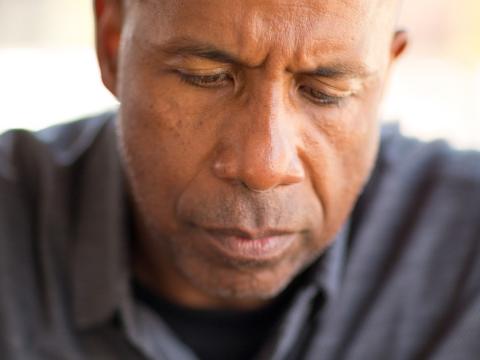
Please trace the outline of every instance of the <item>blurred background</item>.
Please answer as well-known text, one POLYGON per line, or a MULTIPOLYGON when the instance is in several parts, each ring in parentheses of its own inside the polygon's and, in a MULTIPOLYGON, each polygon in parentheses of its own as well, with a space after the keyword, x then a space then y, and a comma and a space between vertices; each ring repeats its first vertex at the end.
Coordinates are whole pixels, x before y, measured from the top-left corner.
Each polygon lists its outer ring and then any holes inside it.
MULTIPOLYGON (((93 36, 92 2, 88 0, 0 0, 0 132, 9 128, 39 129, 57 123, 96 113, 116 106, 116 102, 101 83, 94 53, 93 36)), ((457 148, 480 148, 480 0, 405 0, 400 24, 410 32, 411 44, 407 54, 398 65, 391 82, 382 111, 382 119, 389 121, 398 121, 404 133, 425 139, 446 138, 457 148)))

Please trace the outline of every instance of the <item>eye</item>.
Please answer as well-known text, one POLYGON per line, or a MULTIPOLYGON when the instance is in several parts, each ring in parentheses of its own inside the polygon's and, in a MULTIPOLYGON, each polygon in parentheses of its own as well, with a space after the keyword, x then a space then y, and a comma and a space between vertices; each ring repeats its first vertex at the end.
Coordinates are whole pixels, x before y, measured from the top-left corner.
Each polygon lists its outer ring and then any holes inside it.
POLYGON ((181 80, 186 83, 192 85, 200 87, 209 88, 215 88, 222 87, 228 85, 228 83, 232 81, 231 75, 225 72, 221 72, 212 74, 201 74, 203 75, 196 74, 192 74, 181 71, 178 71, 181 80))
POLYGON ((308 99, 317 104, 325 106, 339 106, 341 103, 347 96, 337 96, 329 95, 324 92, 316 90, 312 87, 303 85, 298 88, 308 99))

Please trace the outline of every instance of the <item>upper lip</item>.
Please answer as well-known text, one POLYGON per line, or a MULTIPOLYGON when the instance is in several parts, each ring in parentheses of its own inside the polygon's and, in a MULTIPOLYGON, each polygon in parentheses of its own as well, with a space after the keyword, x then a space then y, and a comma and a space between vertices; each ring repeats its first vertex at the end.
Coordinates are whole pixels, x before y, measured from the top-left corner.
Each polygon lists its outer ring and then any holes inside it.
POLYGON ((265 229, 253 230, 242 228, 234 228, 201 226, 204 230, 211 234, 215 236, 229 236, 247 239, 250 240, 258 239, 277 236, 281 236, 290 235, 296 232, 291 230, 275 229, 265 229))

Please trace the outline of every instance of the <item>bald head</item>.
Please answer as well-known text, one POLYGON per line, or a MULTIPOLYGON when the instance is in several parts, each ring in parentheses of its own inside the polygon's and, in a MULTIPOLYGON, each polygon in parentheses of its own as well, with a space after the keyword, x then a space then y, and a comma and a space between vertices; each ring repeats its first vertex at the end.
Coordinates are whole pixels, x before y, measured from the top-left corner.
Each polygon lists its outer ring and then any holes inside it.
MULTIPOLYGON (((141 5, 139 4, 147 5, 156 6, 168 5, 169 1, 171 4, 172 2, 177 4, 182 3, 182 7, 190 3, 197 6, 199 9, 203 6, 196 0, 185 0, 181 1, 173 0, 115 0, 119 2, 124 6, 127 6, 132 4, 141 5)), ((391 9, 392 14, 394 19, 398 19, 400 13, 403 0, 379 0, 377 1, 371 1, 370 4, 377 8, 385 6, 391 9)), ((281 4, 278 3, 274 6, 283 6, 289 2, 282 2, 281 4)), ((291 4, 295 4, 294 0, 291 4)), ((219 3, 223 3, 222 1, 219 3)))

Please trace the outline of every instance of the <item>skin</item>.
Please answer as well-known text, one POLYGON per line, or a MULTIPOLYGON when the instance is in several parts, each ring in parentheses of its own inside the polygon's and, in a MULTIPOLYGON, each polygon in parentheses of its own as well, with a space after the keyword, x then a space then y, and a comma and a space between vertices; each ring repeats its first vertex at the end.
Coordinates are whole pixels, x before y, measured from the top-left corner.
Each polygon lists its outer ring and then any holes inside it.
POLYGON ((132 195, 136 222, 132 253, 132 265, 137 277, 154 291, 176 303, 195 308, 249 309, 261 306, 279 294, 299 272, 316 260, 326 249, 349 214, 373 167, 379 143, 377 112, 392 64, 402 52, 407 42, 404 32, 395 32, 397 0, 248 0, 236 1, 214 0, 96 0, 95 5, 97 29, 97 50, 103 81, 120 102, 118 135, 121 153, 132 195), (251 258, 217 245, 209 235, 211 231, 245 240, 264 238, 272 233, 287 245, 267 258, 251 258))

